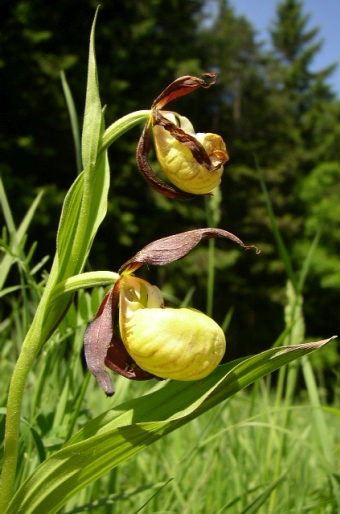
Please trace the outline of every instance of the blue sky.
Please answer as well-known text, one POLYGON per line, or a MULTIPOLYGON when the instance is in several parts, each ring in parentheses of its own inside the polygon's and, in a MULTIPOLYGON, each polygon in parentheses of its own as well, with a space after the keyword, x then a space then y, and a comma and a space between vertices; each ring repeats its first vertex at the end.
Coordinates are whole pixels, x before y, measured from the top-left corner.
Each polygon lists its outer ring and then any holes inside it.
MULTIPOLYGON (((328 80, 329 83, 340 98, 340 0, 304 0, 304 14, 310 14, 310 19, 307 28, 312 28, 316 26, 320 27, 319 36, 325 41, 321 50, 316 56, 313 63, 311 69, 316 71, 322 69, 335 62, 339 63, 338 67, 328 80)), ((268 38, 268 27, 271 21, 275 16, 277 0, 230 0, 230 4, 234 7, 236 15, 245 15, 258 32, 258 40, 264 40, 268 38)))

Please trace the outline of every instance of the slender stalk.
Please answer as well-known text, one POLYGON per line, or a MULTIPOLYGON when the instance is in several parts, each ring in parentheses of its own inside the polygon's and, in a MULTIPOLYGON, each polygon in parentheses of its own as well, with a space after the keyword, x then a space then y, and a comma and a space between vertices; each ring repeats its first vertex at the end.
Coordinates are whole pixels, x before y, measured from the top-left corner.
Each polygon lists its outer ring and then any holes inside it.
MULTIPOLYGON (((208 268, 207 287, 206 314, 210 317, 212 317, 213 311, 214 284, 215 274, 215 239, 210 239, 208 243, 208 268)), ((205 202, 206 218, 208 227, 213 227, 213 215, 209 198, 205 198, 205 202)))
MULTIPOLYGON (((4 513, 13 495, 16 472, 19 443, 19 430, 22 400, 26 381, 31 368, 36 357, 40 349, 41 343, 39 335, 41 333, 42 321, 46 303, 42 300, 34 319, 25 339, 13 373, 9 389, 7 407, 5 432, 4 443, 4 455, 2 473, 0 481, 0 514, 4 513)), ((46 289, 46 295, 48 290, 46 289)))
POLYGON ((68 278, 57 284, 54 288, 50 298, 51 304, 63 295, 69 293, 73 293, 79 290, 84 288, 104 286, 110 284, 114 284, 119 277, 118 273, 106 271, 95 271, 93 272, 87 272, 76 275, 68 278))
POLYGON ((209 247, 208 250, 208 267, 207 290, 207 297, 206 314, 210 317, 212 317, 213 313, 214 288, 215 272, 214 260, 215 258, 215 240, 210 239, 208 243, 209 247))
POLYGON ((151 110, 140 110, 126 115, 121 118, 108 127, 105 131, 103 135, 101 143, 98 150, 98 156, 104 151, 118 138, 127 131, 139 124, 146 121, 151 114, 151 110))

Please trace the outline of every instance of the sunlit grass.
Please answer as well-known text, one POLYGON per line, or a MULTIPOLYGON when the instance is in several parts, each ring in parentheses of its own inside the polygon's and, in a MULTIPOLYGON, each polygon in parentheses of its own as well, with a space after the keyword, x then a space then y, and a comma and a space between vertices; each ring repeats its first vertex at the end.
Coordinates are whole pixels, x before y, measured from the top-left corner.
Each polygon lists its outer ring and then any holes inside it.
MULTIPOLYGON (((158 442, 95 484, 82 497, 83 505, 101 499, 104 504, 101 508, 97 502, 94 511, 118 513, 135 512, 150 499, 141 512, 148 513, 170 513, 264 512, 268 512, 269 495, 273 485, 273 477, 276 471, 276 454, 281 453, 279 476, 276 486, 275 512, 313 512, 318 513, 335 512, 335 503, 328 477, 329 466, 319 448, 313 425, 313 414, 311 406, 301 398, 296 398, 290 406, 275 408, 275 400, 270 383, 263 380, 259 386, 241 393, 235 397, 158 442), (288 413, 290 418, 289 427, 282 427, 288 413), (266 454, 270 444, 271 455, 266 454)), ((340 441, 337 417, 327 414, 327 437, 334 450, 334 461, 339 463, 340 441)), ((66 512, 73 512, 73 508, 81 506, 77 496, 66 508, 66 512)), ((89 396, 88 401, 94 403, 97 396, 95 389, 89 396)), ((139 393, 137 384, 132 384, 129 393, 139 393)))

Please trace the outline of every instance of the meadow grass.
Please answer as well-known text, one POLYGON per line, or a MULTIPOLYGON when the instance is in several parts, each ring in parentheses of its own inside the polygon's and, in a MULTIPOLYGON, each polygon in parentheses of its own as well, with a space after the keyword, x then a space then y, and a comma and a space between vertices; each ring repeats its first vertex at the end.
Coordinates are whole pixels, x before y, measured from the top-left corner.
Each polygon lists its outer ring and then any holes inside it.
MULTIPOLYGON (((269 380, 262 380, 259 384, 241 393, 153 445, 94 485, 91 491, 83 492, 81 508, 77 497, 66 507, 66 512, 85 512, 89 510, 106 513, 143 512, 152 514, 181 513, 243 513, 258 512, 325 513, 338 512, 329 477, 329 466, 318 444, 313 423, 313 410, 304 394, 295 398, 289 406, 275 407, 275 396, 269 380), (271 493, 276 490, 275 505, 269 510, 271 493), (277 468, 277 454, 281 454, 279 470, 277 468), (280 475, 273 480, 278 470, 280 475), (97 500, 91 503, 91 496, 97 500), (285 427, 287 416, 290 420, 285 427)), ((337 417, 329 413, 326 418, 327 424, 327 437, 334 451, 334 461, 339 462, 339 434, 337 417)), ((138 387, 133 383, 129 391, 138 387)), ((92 398, 94 404, 97 398, 92 398)))

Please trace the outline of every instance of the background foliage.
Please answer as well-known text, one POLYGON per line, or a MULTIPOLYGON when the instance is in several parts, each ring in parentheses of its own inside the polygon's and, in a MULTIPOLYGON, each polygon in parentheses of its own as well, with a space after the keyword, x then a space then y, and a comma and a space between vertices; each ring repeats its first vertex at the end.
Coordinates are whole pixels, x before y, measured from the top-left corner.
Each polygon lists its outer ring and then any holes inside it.
MULTIPOLYGON (((111 2, 103 0, 99 16, 96 45, 102 99, 107 106, 105 115, 108 123, 133 110, 149 108, 152 101, 169 82, 181 74, 196 74, 213 69, 219 73, 218 85, 207 91, 198 91, 170 106, 190 118, 197 131, 219 132, 226 141, 231 160, 226 166, 217 218, 218 225, 237 234, 247 243, 259 245, 262 257, 227 249, 227 244, 218 242, 213 315, 220 324, 229 310, 234 309, 228 332, 228 359, 255 352, 269 346, 284 326, 282 311, 286 278, 283 263, 278 257, 269 219, 254 160, 255 154, 262 169, 278 224, 296 269, 300 268, 316 233, 320 230, 321 234, 305 290, 305 318, 308 336, 316 338, 337 333, 340 313, 337 299, 340 287, 338 255, 340 214, 337 203, 340 133, 340 105, 327 83, 332 67, 312 74, 310 64, 321 46, 317 29, 307 30, 302 1, 293 0, 280 2, 271 32, 272 44, 270 51, 256 41, 254 29, 245 18, 236 16, 227 0, 191 0, 183 3, 176 0, 118 0, 111 2)), ((56 224, 64 194, 76 175, 75 156, 68 114, 60 80, 60 70, 65 70, 79 114, 83 112, 89 33, 96 2, 73 0, 53 2, 15 0, 3 2, 3 28, 0 35, 0 96, 2 113, 0 123, 1 173, 9 199, 20 220, 39 189, 45 190, 32 227, 31 242, 44 233, 44 244, 35 249, 34 262, 54 252, 56 224)), ((140 131, 135 129, 119 140, 109 152, 112 180, 108 215, 100 229, 90 256, 91 269, 116 269, 134 253, 153 239, 207 224, 204 200, 193 202, 169 201, 152 192, 138 173, 134 153, 140 131)), ((148 280, 159 285, 171 297, 183 299, 192 287, 195 307, 205 310, 205 289, 208 255, 208 247, 201 247, 186 260, 185 267, 177 262, 165 269, 146 271, 148 280)), ((16 284, 17 278, 12 271, 6 285, 16 284)))

